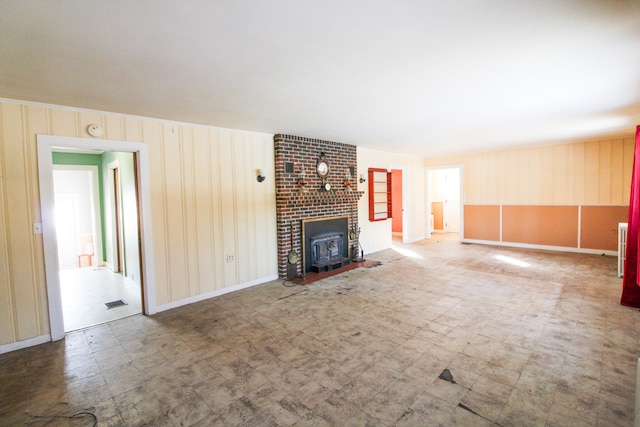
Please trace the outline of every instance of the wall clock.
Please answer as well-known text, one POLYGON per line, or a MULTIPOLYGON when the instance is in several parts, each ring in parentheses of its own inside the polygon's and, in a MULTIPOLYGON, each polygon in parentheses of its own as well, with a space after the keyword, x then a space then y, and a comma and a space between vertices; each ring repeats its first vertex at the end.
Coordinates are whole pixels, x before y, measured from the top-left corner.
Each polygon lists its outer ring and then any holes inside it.
POLYGON ((317 174, 321 177, 324 178, 328 175, 329 171, 329 166, 326 160, 325 159, 324 153, 321 153, 321 157, 318 160, 316 167, 317 174))

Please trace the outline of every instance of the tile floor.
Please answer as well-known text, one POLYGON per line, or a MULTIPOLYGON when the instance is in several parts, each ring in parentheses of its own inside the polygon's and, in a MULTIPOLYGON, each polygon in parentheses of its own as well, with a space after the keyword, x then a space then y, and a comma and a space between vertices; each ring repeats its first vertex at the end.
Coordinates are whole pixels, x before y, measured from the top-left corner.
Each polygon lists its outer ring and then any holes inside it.
MULTIPOLYGON (((357 269, 303 286, 284 286, 280 280, 148 317, 138 315, 68 334, 65 340, 0 355, 0 425, 21 425, 34 419, 30 415, 67 415, 86 410, 95 414, 101 426, 121 425, 186 426, 244 425, 253 426, 401 425, 526 426, 629 426, 633 424, 636 362, 639 352, 640 311, 619 306, 620 280, 616 276, 616 260, 611 257, 464 245, 441 236, 367 256, 383 263, 378 267, 357 269)), ((74 419, 74 425, 91 425, 90 419, 74 419)))
POLYGON ((85 267, 83 268, 60 270, 60 279, 65 331, 67 332, 141 313, 141 291, 139 285, 120 274, 116 274, 106 267, 85 267), (124 300, 128 304, 126 305, 110 309, 106 308, 105 303, 115 301, 120 299, 124 300))

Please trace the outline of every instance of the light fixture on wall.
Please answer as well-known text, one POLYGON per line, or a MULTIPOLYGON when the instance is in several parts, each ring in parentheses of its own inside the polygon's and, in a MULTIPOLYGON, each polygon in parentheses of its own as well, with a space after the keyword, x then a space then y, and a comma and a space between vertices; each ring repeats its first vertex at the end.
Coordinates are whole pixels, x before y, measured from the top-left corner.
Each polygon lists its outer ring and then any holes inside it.
POLYGON ((351 181, 352 177, 351 172, 349 168, 347 168, 344 180, 345 189, 347 190, 351 190, 351 181))
POLYGON ((258 169, 257 172, 257 181, 259 182, 263 182, 266 178, 264 173, 264 169, 258 169))
POLYGON ((359 177, 359 183, 364 183, 366 180, 363 175, 364 174, 360 174, 359 177))

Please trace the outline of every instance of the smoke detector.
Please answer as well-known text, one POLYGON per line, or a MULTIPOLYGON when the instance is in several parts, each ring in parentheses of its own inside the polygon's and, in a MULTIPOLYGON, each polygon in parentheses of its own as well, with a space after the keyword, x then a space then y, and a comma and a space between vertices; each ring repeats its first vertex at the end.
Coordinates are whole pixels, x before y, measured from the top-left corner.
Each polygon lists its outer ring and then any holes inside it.
POLYGON ((91 136, 96 137, 100 137, 102 136, 104 131, 102 127, 96 124, 91 124, 87 126, 87 131, 91 136))

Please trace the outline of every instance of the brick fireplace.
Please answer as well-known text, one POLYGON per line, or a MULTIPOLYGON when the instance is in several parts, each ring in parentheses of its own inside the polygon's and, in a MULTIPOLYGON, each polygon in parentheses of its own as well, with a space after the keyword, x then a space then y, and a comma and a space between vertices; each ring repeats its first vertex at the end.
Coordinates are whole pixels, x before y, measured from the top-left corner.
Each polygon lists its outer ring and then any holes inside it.
POLYGON ((357 151, 354 145, 289 135, 278 134, 274 136, 278 259, 278 273, 281 278, 294 277, 312 270, 308 260, 312 252, 334 258, 352 258, 351 247, 353 243, 349 237, 349 231, 358 229, 358 201, 365 192, 357 191, 357 151), (321 233, 313 232, 320 245, 314 248, 305 248, 304 237, 308 242, 312 236, 304 236, 304 224, 315 223, 322 219, 333 220, 340 218, 346 219, 347 229, 347 236, 341 235, 344 240, 339 241, 337 236, 345 231, 333 231, 323 229, 321 233), (321 157, 329 166, 328 174, 323 178, 316 172, 316 166, 321 157), (292 263, 289 254, 293 249, 299 256, 296 262, 292 263), (342 252, 338 257, 335 253, 339 245, 342 252), (329 191, 323 184, 330 183, 329 191))

